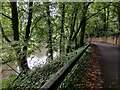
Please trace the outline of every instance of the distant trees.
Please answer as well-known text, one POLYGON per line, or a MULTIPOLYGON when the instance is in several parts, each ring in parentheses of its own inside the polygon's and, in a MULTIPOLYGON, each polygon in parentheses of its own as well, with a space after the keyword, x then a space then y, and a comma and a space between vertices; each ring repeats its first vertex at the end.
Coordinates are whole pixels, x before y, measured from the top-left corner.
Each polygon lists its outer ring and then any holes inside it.
POLYGON ((116 32, 116 33, 119 32, 118 27, 119 27, 118 22, 119 22, 118 17, 118 12, 116 7, 118 4, 118 2, 114 3, 109 3, 103 2, 105 3, 96 3, 92 4, 92 7, 97 7, 95 8, 90 8, 90 10, 97 11, 97 10, 99 11, 94 17, 94 18, 89 19, 92 21, 89 21, 88 19, 88 23, 87 26, 90 28, 87 28, 92 30, 89 32, 88 30, 86 31, 90 33, 87 34, 90 34, 96 36, 103 36, 110 35, 116 32), (92 23, 90 24, 89 24, 90 22, 92 23), (88 25, 88 24, 90 25, 88 26, 88 25))
POLYGON ((116 7, 117 9, 118 19, 118 23, 119 25, 118 24, 119 30, 120 33, 120 5, 119 7, 120 2, 118 2, 116 7))

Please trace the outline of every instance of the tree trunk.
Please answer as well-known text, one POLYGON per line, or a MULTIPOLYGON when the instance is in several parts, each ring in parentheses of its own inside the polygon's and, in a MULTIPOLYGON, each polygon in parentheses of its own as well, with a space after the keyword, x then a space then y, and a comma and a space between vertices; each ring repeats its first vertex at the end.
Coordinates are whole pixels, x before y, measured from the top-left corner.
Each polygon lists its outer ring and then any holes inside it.
MULTIPOLYGON (((26 55, 27 55, 27 46, 28 42, 30 35, 29 37, 30 33, 30 29, 32 16, 32 8, 31 8, 33 4, 33 2, 29 2, 29 9, 28 22, 26 28, 26 33, 25 37, 23 50, 21 52, 21 49, 18 43, 15 44, 14 47, 17 46, 16 53, 17 53, 16 57, 17 56, 18 63, 20 70, 21 71, 25 71, 29 70, 29 67, 28 67, 26 55)), ((19 33, 18 22, 19 24, 18 19, 18 15, 17 6, 17 2, 13 2, 10 0, 11 2, 10 1, 12 13, 12 23, 13 27, 12 25, 14 38, 15 41, 19 41, 19 33)))
POLYGON ((82 15, 82 20, 83 22, 82 21, 81 32, 80 32, 80 46, 84 46, 84 34, 85 34, 85 27, 86 27, 86 14, 87 14, 88 6, 91 5, 88 3, 87 5, 85 5, 85 2, 83 7, 83 15, 82 15), (88 5, 89 4, 89 5, 88 5))
MULTIPOLYGON (((72 39, 73 34, 75 30, 74 29, 77 17, 78 11, 78 7, 75 6, 74 10, 73 8, 72 17, 72 21, 70 29, 70 35, 69 40, 67 46, 66 52, 69 53, 70 52, 70 48, 72 47, 70 47, 72 39)), ((75 5, 76 5, 76 4, 75 3, 75 5)))
POLYGON ((107 25, 106 21, 107 23, 106 17, 107 19, 106 12, 106 7, 104 10, 103 19, 104 23, 103 27, 103 31, 108 31, 105 29, 107 29, 106 25, 107 25))
POLYGON ((72 38, 71 40, 74 41, 77 36, 78 32, 79 34, 80 29, 84 23, 84 19, 86 22, 86 18, 85 20, 86 16, 87 10, 90 4, 94 2, 90 2, 85 5, 85 2, 83 8, 83 13, 82 18, 80 22, 79 26, 72 38))
MULTIPOLYGON (((18 22, 19 24, 18 19, 18 14, 17 7, 17 3, 15 2, 10 1, 12 14, 12 20, 11 18, 12 22, 13 33, 14 39, 15 41, 19 41, 19 33, 18 22)), ((21 65, 21 61, 20 57, 21 59, 20 51, 21 53, 20 48, 18 43, 15 43, 14 47, 18 47, 16 49, 16 53, 18 64, 21 72, 21 67, 22 69, 21 65)))
POLYGON ((106 29, 108 32, 109 26, 109 11, 110 13, 109 8, 108 6, 107 11, 107 16, 106 20, 107 18, 106 25, 106 29))
POLYGON ((84 22, 81 28, 80 37, 80 46, 84 46, 84 37, 86 24, 86 19, 85 17, 84 22))
POLYGON ((52 42, 52 31, 51 26, 50 15, 49 4, 51 3, 47 3, 46 9, 47 11, 47 20, 49 32, 48 34, 49 40, 48 38, 48 43, 50 56, 48 56, 52 61, 53 59, 53 55, 52 42))
POLYGON ((26 28, 25 38, 24 43, 23 51, 24 55, 23 56, 21 59, 21 64, 22 70, 26 71, 30 69, 29 68, 27 62, 27 56, 26 58, 27 54, 27 49, 28 43, 30 36, 30 29, 32 21, 32 8, 33 2, 29 2, 29 7, 28 20, 26 28))
MULTIPOLYGON (((79 43, 78 40, 80 39, 76 38, 75 39, 75 49, 76 51, 79 47, 79 43)), ((78 28, 78 19, 76 22, 76 31, 78 28)))
POLYGON ((15 41, 19 41, 19 33, 18 22, 19 24, 18 20, 18 16, 17 7, 17 3, 16 2, 12 2, 11 0, 10 5, 11 3, 12 16, 12 25, 14 38, 15 41))
POLYGON ((65 45, 64 40, 64 24, 65 12, 65 4, 63 4, 62 7, 63 7, 62 10, 62 16, 61 25, 61 29, 60 42, 60 54, 64 53, 65 51, 64 50, 65 48, 64 43, 65 45))

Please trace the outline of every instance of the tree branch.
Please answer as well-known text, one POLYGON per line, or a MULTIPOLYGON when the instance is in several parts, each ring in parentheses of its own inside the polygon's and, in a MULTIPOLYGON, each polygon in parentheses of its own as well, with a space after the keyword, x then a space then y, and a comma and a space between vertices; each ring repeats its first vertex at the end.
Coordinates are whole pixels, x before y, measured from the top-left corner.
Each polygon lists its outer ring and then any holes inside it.
POLYGON ((5 34, 1 23, 0 21, 0 28, 2 33, 2 37, 9 43, 11 42, 5 34))
MULTIPOLYGON (((80 29, 83 24, 84 20, 84 18, 83 18, 80 23, 79 27, 75 33, 72 39, 73 40, 74 40, 78 33, 80 29)), ((94 16, 104 9, 110 6, 111 5, 111 1, 110 4, 106 6, 99 10, 97 11, 99 12, 94 13, 94 14, 87 18, 85 19, 87 20, 94 16)), ((85 8, 89 6, 91 3, 88 3, 85 8)))
POLYGON ((35 23, 33 27, 31 29, 31 34, 33 30, 37 24, 42 18, 42 15, 35 23))
POLYGON ((78 11, 78 7, 75 6, 75 8, 72 13, 72 17, 73 23, 71 23, 70 33, 69 42, 71 40, 73 33, 74 32, 76 32, 74 30, 75 24, 77 17, 78 11))
POLYGON ((37 24, 42 18, 41 16, 35 23, 33 27, 32 27, 30 31, 32 31, 30 33, 30 37, 28 38, 31 38, 32 32, 34 28, 35 28, 37 24))
POLYGON ((5 17, 11 20, 12 20, 12 18, 2 13, 0 13, 1 14, 5 17))
POLYGON ((110 6, 111 4, 111 3, 105 7, 102 8, 92 15, 85 20, 87 20, 94 16, 104 9, 110 6))
MULTIPOLYGON (((4 63, 8 66, 14 71, 18 74, 20 73, 18 72, 12 67, 7 63, 4 63)), ((6 61, 4 59, 1 60, 6 61)))

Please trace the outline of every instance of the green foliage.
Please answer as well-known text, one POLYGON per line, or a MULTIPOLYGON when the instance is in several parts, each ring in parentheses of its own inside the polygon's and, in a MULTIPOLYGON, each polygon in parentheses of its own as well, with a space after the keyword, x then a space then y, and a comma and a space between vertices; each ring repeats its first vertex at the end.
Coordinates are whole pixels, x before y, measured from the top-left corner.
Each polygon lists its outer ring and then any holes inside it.
MULTIPOLYGON (((21 76, 14 82, 5 83, 4 87, 6 85, 10 86, 8 87, 10 88, 14 88, 14 90, 17 90, 21 88, 21 89, 25 89, 26 90, 27 88, 36 89, 40 88, 43 84, 47 82, 50 78, 54 76, 57 71, 67 63, 67 61, 71 59, 75 54, 74 52, 67 54, 67 58, 65 55, 61 55, 61 57, 56 58, 54 61, 54 62, 50 60, 45 66, 38 68, 34 70, 30 71, 25 75, 21 76)), ((89 51, 88 51, 83 55, 82 59, 78 61, 78 62, 69 74, 65 79, 59 88, 60 90, 69 89, 71 90, 76 89, 82 88, 81 85, 83 81, 81 81, 81 77, 82 78, 84 74, 86 69, 88 68, 90 60, 90 48, 89 51)), ((81 48, 75 51, 76 53, 81 52, 79 51, 83 49, 81 48)), ((15 77, 11 79, 10 80, 16 79, 15 78, 15 77)))
POLYGON ((77 63, 72 70, 65 79, 62 83, 58 89, 59 90, 81 90, 85 87, 81 85, 83 84, 83 82, 85 83, 86 82, 88 81, 83 81, 82 77, 83 79, 86 69, 90 68, 89 67, 90 61, 91 61, 90 56, 90 51, 91 53, 90 47, 88 50, 77 63))
MULTIPOLYGON (((61 23, 62 11, 62 4, 64 3, 65 5, 65 15, 64 34, 64 42, 65 49, 68 42, 70 35, 70 29, 72 21, 72 15, 75 10, 75 8, 78 8, 78 13, 77 18, 74 29, 75 29, 73 34, 74 34, 78 27, 82 17, 82 11, 83 3, 81 2, 76 2, 78 3, 73 2, 61 2, 57 3, 50 3, 51 11, 52 14, 50 18, 51 22, 52 36, 53 51, 57 51, 59 50, 60 38, 61 23)), ((27 53, 28 55, 32 54, 38 49, 42 42, 47 43, 48 43, 48 28, 46 19, 47 19, 45 6, 48 4, 44 3, 35 2, 32 8, 33 8, 32 22, 31 29, 30 37, 31 37, 28 43, 28 49, 27 53)), ((109 19, 107 20, 108 26, 108 30, 106 31, 105 32, 103 28, 104 24, 103 16, 105 16, 105 14, 104 9, 99 12, 99 13, 87 20, 86 31, 85 33, 88 35, 100 36, 109 35, 119 31, 118 19, 118 15, 117 8, 119 6, 118 3, 112 3, 110 7, 109 5, 109 19)), ((24 45, 24 41, 26 25, 27 24, 28 12, 28 3, 22 2, 18 2, 18 10, 19 28, 20 40, 18 45, 20 49, 22 49, 24 45)), ((2 18, 0 18, 1 19, 4 31, 7 37, 14 43, 13 38, 13 33, 11 20, 2 15, 2 18)), ((95 2, 91 4, 89 8, 86 16, 89 17, 100 10, 102 8, 108 5, 110 3, 103 3, 95 2)), ((6 60, 10 59, 11 57, 9 52, 8 54, 8 50, 13 54, 16 55, 12 47, 11 49, 11 45, 7 44, 5 40, 3 38, 2 44, 3 42, 3 53, 6 53, 8 55, 4 54, 3 58, 6 60)), ((0 11, 0 15, 2 13, 10 17, 11 17, 11 9, 10 4, 9 2, 5 2, 1 4, 2 8, 2 10, 0 11)), ((71 48, 75 48, 75 43, 73 42, 72 41, 71 48)), ((79 45, 79 41, 80 37, 78 34, 77 38, 77 42, 79 45)), ((12 60, 16 60, 14 57, 16 56, 12 57, 12 60)), ((105 9, 108 10, 108 7, 105 9)))
POLYGON ((6 79, 4 79, 0 82, 2 82, 2 88, 7 89, 8 88, 10 83, 18 76, 16 75, 12 75, 6 79))
MULTIPOLYGON (((28 3, 24 2, 18 2, 18 7, 17 5, 18 10, 19 28, 20 40, 16 42, 16 41, 13 40, 13 36, 12 23, 10 19, 4 16, 3 17, 2 13, 10 17, 12 16, 10 4, 9 2, 3 2, 2 5, 0 1, 0 3, 2 7, 2 9, 0 12, 1 16, 2 15, 2 19, 0 16, 5 34, 11 40, 11 44, 7 43, 4 39, 3 37, 2 42, 2 52, 1 56, 3 60, 8 61, 13 61, 17 60, 18 56, 21 57, 24 53, 22 50, 24 46, 25 31, 26 29, 28 14, 28 3), (18 49, 22 51, 17 55, 16 51, 18 50, 18 49), (18 45, 16 46, 13 45, 18 45)), ((86 16, 87 18, 91 16, 92 15, 94 15, 94 16, 87 20, 86 31, 85 30, 86 35, 103 36, 110 35, 116 32, 119 32, 119 24, 120 22, 118 21, 119 17, 118 11, 119 3, 113 3, 108 7, 102 10, 98 13, 95 15, 94 14, 100 10, 102 8, 108 5, 110 3, 101 3, 95 2, 91 4, 89 8, 86 16), (106 31, 104 30, 105 26, 103 25, 108 24, 108 26, 106 31), (103 19, 108 18, 106 21, 103 19), (108 16, 108 12, 109 10, 109 14, 108 16)), ((77 3, 73 2, 56 2, 57 3, 51 3, 49 4, 52 9, 50 10, 52 14, 50 16, 52 35, 51 34, 52 40, 52 47, 53 51, 57 51, 59 50, 60 40, 61 32, 60 34, 61 28, 62 7, 63 3, 65 4, 65 17, 64 30, 64 34, 63 36, 65 41, 62 41, 65 48, 66 49, 69 40, 70 34, 70 30, 73 19, 72 16, 74 12, 76 7, 78 8, 78 13, 77 18, 75 24, 73 35, 76 31, 77 30, 82 18, 82 14, 83 3, 81 2, 77 3)), ((75 43, 74 41, 70 43, 70 48, 73 53, 72 52, 67 54, 67 56, 65 55, 60 55, 60 57, 52 61, 53 60, 48 60, 46 65, 33 71, 28 72, 28 74, 22 76, 12 84, 12 82, 10 83, 11 87, 15 87, 16 86, 24 88, 39 88, 53 76, 60 68, 66 64, 68 60, 74 56, 74 52, 79 52, 79 48, 77 51, 73 51, 75 50, 75 43)), ((34 2, 33 9, 32 21, 30 35, 30 39, 28 42, 27 46, 28 52, 27 50, 27 55, 31 55, 32 54, 37 50, 39 49, 40 45, 44 43, 46 44, 49 42, 48 39, 49 29, 47 24, 47 20, 46 7, 47 3, 44 3, 34 2)), ((81 85, 76 84, 77 80, 80 84, 82 81, 78 81, 78 78, 81 79, 84 74, 85 69, 88 67, 89 59, 89 54, 88 57, 85 54, 83 57, 73 69, 71 73, 67 76, 65 80, 62 84, 59 89, 69 89, 73 87, 72 89, 78 89, 82 87, 81 85), (75 79, 75 82, 72 81, 75 79)), ((76 36, 76 41, 79 47, 80 36, 80 33, 76 36)), ((51 48, 47 47, 48 51, 49 50, 51 48)), ((5 82, 2 83, 7 83, 6 85, 8 84, 6 80, 5 82)))
MULTIPOLYGON (((87 29, 86 33, 89 34, 96 36, 105 36, 110 35, 114 33, 119 31, 118 24, 119 26, 118 21, 118 17, 117 19, 118 15, 117 17, 118 14, 116 10, 117 10, 115 6, 116 5, 119 3, 112 3, 110 6, 102 10, 97 14, 93 17, 88 20, 87 22, 87 26, 86 30, 87 29), (108 28, 106 28, 107 30, 104 29, 104 25, 105 23, 108 24, 108 28), (106 22, 104 22, 104 18, 106 18, 106 22), (108 14, 109 11, 109 16, 108 14)), ((95 3, 91 5, 88 14, 89 12, 89 16, 88 17, 92 15, 102 8, 110 4, 105 2, 104 3, 100 3, 96 2, 95 3)))
MULTIPOLYGON (((29 88, 39 88, 45 83, 52 77, 53 77, 54 74, 62 67, 67 63, 67 61, 71 59, 75 54, 74 52, 70 53, 69 53, 66 58, 65 54, 64 56, 63 54, 62 56, 55 59, 54 62, 51 60, 44 66, 28 72, 26 75, 21 76, 14 82, 9 83, 8 85, 11 86, 8 88, 13 88, 17 87, 16 88, 15 90, 19 89, 20 88, 24 89, 29 88)), ((80 52, 81 49, 82 51, 82 48, 75 51, 76 52, 80 52)))

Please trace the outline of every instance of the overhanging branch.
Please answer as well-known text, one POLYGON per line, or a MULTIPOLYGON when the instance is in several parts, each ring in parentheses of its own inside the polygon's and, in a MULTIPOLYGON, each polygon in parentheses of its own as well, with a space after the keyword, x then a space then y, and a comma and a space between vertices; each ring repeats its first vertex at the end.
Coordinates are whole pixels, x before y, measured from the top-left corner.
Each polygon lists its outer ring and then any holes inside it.
MULTIPOLYGON (((83 24, 84 20, 84 18, 83 18, 80 23, 79 27, 75 33, 72 39, 73 40, 74 40, 78 33, 80 29, 83 24)), ((111 1, 110 4, 102 8, 92 15, 89 17, 85 19, 87 20, 94 16, 104 9, 110 6, 111 5, 111 1)), ((91 3, 88 3, 86 6, 88 7, 91 3)))
POLYGON ((92 15, 85 20, 87 20, 94 16, 104 9, 110 6, 111 4, 111 3, 105 7, 102 8, 92 15))

